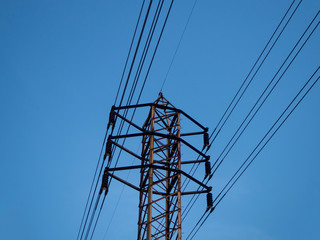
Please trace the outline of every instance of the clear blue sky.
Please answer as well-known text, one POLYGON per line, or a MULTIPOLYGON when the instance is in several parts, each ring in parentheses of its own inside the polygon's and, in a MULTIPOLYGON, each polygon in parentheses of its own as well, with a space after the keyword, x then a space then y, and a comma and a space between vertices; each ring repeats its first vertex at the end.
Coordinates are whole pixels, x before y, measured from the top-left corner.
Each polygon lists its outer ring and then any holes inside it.
MULTIPOLYGON (((76 239, 77 234, 105 130, 109 112, 114 100, 140 6, 140 1, 108 1, 4 0, 0 2, 0 100, 1 111, 0 126, 1 134, 0 189, 0 238, 40 240, 76 239)), ((319 156, 320 142, 320 85, 316 85, 310 93, 208 220, 195 239, 212 239, 240 240, 245 239, 274 240, 320 239, 319 221, 320 209, 320 160, 319 156)), ((176 107, 181 108, 212 130, 219 119, 292 0, 232 1, 199 0, 197 4, 164 88, 164 94, 176 107)), ((320 64, 320 28, 315 33, 274 92, 210 183, 215 193, 220 189, 249 153, 307 79, 320 64)), ((304 0, 299 9, 242 101, 209 153, 215 159, 263 89, 320 7, 320 0, 304 0)), ((194 0, 175 1, 175 3, 141 101, 150 102, 156 98, 194 0)), ((118 208, 105 239, 135 239, 137 230, 138 196, 134 191, 125 188, 118 208)), ((117 200, 122 190, 122 185, 115 183, 109 194, 97 228, 96 239, 104 239, 105 232, 117 200)), ((202 213, 205 202, 203 198, 184 226, 184 233, 202 213)))

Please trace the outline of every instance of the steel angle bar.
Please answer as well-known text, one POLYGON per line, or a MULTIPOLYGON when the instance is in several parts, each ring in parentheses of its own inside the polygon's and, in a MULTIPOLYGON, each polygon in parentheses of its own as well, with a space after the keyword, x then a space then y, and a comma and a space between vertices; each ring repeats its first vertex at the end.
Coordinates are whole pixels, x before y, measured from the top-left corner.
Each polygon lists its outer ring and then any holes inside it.
POLYGON ((129 124, 141 131, 144 132, 145 130, 137 125, 131 121, 124 117, 120 114, 116 112, 115 113, 116 117, 117 116, 129 124))

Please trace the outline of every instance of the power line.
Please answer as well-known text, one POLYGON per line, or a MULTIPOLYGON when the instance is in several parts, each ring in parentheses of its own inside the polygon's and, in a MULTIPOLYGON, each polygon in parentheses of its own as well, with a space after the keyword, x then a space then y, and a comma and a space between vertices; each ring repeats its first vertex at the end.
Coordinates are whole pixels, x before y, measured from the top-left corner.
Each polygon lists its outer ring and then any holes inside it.
MULTIPOLYGON (((102 145, 99 156, 98 161, 94 175, 91 185, 89 193, 85 207, 85 208, 82 218, 78 233, 77 238, 78 239, 80 234, 83 223, 84 217, 85 217, 85 213, 86 213, 89 201, 92 191, 93 186, 94 184, 94 180, 96 176, 99 165, 101 158, 101 157, 105 143, 107 135, 107 132, 109 131, 106 131, 102 145)), ((91 204, 90 205, 91 207, 91 204)))
MULTIPOLYGON (((141 88, 136 104, 138 104, 140 100, 143 90, 145 86, 146 81, 148 77, 151 67, 153 63, 154 58, 156 54, 158 47, 164 31, 168 18, 170 14, 171 10, 174 0, 172 0, 168 11, 159 37, 154 51, 148 68, 146 75, 141 88)), ((137 109, 134 109, 134 113, 133 113, 130 121, 132 121, 135 114, 135 110, 137 109)), ((127 132, 129 129, 128 127, 128 129, 127 132)))
POLYGON ((140 20, 143 9, 143 8, 145 1, 146 0, 143 0, 143 1, 139 14, 137 22, 135 28, 134 32, 129 49, 125 64, 122 74, 120 82, 115 99, 114 104, 115 105, 117 100, 122 83, 126 68, 127 68, 127 66, 129 58, 132 48, 136 34, 137 30, 140 20))
POLYGON ((126 90, 131 74, 133 67, 137 54, 140 44, 143 34, 147 21, 152 4, 153 0, 150 0, 147 11, 142 27, 138 41, 133 57, 128 74, 127 78, 123 92, 119 105, 120 106, 121 106, 126 90))
MULTIPOLYGON (((319 25, 320 21, 319 21, 313 29, 302 45, 296 53, 285 69, 268 93, 247 123, 227 152, 223 158, 220 161, 214 170, 213 175, 220 166, 237 141, 256 115, 265 102, 273 91, 284 75, 291 65, 303 48, 319 25)), ((258 104, 261 99, 273 82, 278 74, 279 74, 281 70, 303 38, 310 28, 320 12, 320 11, 319 11, 308 26, 295 45, 276 73, 262 93, 254 105, 244 119, 239 127, 226 146, 223 151, 215 162, 211 169, 213 169, 219 160, 222 155, 234 138, 248 118, 258 104)))
MULTIPOLYGON (((227 153, 228 154, 235 143, 239 138, 261 107, 266 100, 269 96, 275 87, 281 79, 287 70, 295 59, 311 36, 318 26, 320 22, 320 20, 317 25, 314 27, 312 31, 302 45, 281 75, 278 80, 269 92, 259 107, 249 121, 236 140, 231 147, 227 153)), ((236 134, 242 126, 243 124, 251 113, 252 111, 260 100, 262 96, 263 96, 265 92, 271 84, 271 83, 284 65, 300 42, 313 23, 314 21, 317 17, 319 13, 320 12, 318 12, 313 19, 309 25, 296 44, 277 72, 276 74, 271 81, 262 94, 243 122, 238 129, 234 136, 236 135, 236 134)), ((217 169, 221 164, 223 160, 226 156, 227 155, 222 159, 213 173, 214 174, 217 169)), ((196 199, 197 201, 198 195, 195 200, 192 204, 187 213, 188 214, 190 210, 195 203, 196 199)), ((218 162, 216 161, 212 168, 213 169, 215 164, 218 162)), ((189 202, 187 208, 189 204, 192 200, 192 198, 190 202, 189 202)), ((228 145, 231 143, 229 141, 228 145)), ((232 141, 233 137, 232 139, 230 141, 232 141)))
MULTIPOLYGON (((228 111, 231 106, 244 85, 247 80, 253 71, 255 67, 263 55, 268 46, 271 42, 279 28, 288 14, 293 5, 295 1, 293 1, 287 10, 279 23, 270 38, 251 69, 231 102, 218 123, 216 127, 210 136, 211 141, 209 146, 206 152, 209 150, 215 139, 219 133, 224 124, 221 127, 217 133, 214 138, 213 136, 215 132, 225 115, 228 111)), ((232 109, 228 116, 224 122, 225 123, 226 121, 230 116, 232 112, 239 102, 244 93, 254 78, 256 74, 261 67, 264 62, 283 32, 286 27, 291 20, 291 19, 296 11, 300 5, 301 1, 300 1, 283 27, 270 48, 264 58, 255 72, 249 83, 242 93, 238 100, 232 109)), ((191 200, 188 203, 183 213, 184 215, 184 219, 183 217, 184 220, 197 200, 199 196, 192 196, 191 200)), ((193 173, 194 174, 197 169, 199 165, 197 165, 193 173)), ((191 169, 190 173, 193 170, 191 169)))
MULTIPOLYGON (((213 143, 215 139, 219 133, 224 124, 223 124, 214 138, 213 136, 215 134, 214 133, 232 104, 236 98, 240 91, 243 86, 252 72, 256 65, 259 61, 267 47, 284 20, 292 6, 295 1, 295 0, 291 3, 291 4, 282 18, 280 22, 274 31, 272 35, 258 58, 249 72, 249 73, 234 97, 219 121, 216 127, 210 136, 210 139, 213 137, 208 148, 209 149, 213 143)), ((226 121, 229 117, 236 106, 246 90, 252 81, 259 69, 260 69, 266 58, 269 54, 278 40, 281 35, 294 14, 299 6, 302 0, 301 0, 282 29, 278 36, 271 47, 261 63, 247 86, 243 92, 235 105, 225 121, 224 122, 225 124, 226 121)))
MULTIPOLYGON (((143 51, 142 56, 140 59, 138 68, 135 77, 134 81, 130 90, 129 96, 126 105, 129 105, 131 102, 137 85, 138 79, 146 57, 154 32, 154 31, 156 27, 163 4, 164 0, 160 1, 159 1, 150 29, 148 35, 143 51)), ((99 211, 98 216, 96 219, 91 237, 92 238, 98 221, 99 219, 103 204, 102 202, 102 204, 99 211)), ((121 118, 120 126, 117 134, 120 134, 123 128, 123 124, 124 122, 121 118)), ((115 165, 116 166, 120 157, 122 149, 121 151, 120 149, 115 165)), ((126 117, 128 111, 126 111, 124 116, 126 117)), ((107 165, 110 166, 111 162, 110 160, 107 165)), ((113 148, 113 152, 112 156, 114 154, 115 148, 113 148)), ((122 146, 125 142, 125 138, 122 143, 122 146)), ((109 186, 111 183, 112 178, 109 183, 109 186)), ((129 129, 128 127, 127 132, 128 134, 129 129)), ((118 140, 115 141, 118 142, 118 140)))
MULTIPOLYGON (((133 44, 136 34, 137 30, 140 20, 144 5, 145 1, 146 0, 143 0, 143 2, 141 6, 139 14, 135 28, 134 32, 129 49, 125 64, 121 78, 120 82, 115 99, 114 104, 116 103, 118 96, 122 83, 124 75, 127 65, 132 48, 133 44)), ((99 156, 97 165, 95 171, 93 179, 91 185, 84 212, 82 218, 78 233, 77 238, 78 240, 85 214, 86 213, 90 197, 96 176, 98 168, 100 164, 101 154, 102 156, 103 147, 104 147, 107 135, 107 130, 106 132, 103 141, 103 142, 99 156)))
MULTIPOLYGON (((136 103, 137 105, 139 102, 143 91, 148 75, 150 70, 153 62, 153 60, 157 51, 158 47, 159 44, 165 27, 167 20, 171 10, 172 5, 174 1, 175 0, 172 0, 166 17, 164 24, 161 31, 160 35, 158 39, 157 44, 152 57, 151 61, 149 65, 148 70, 146 75, 141 89, 136 103)), ((129 121, 132 121, 135 114, 135 110, 137 109, 134 109, 134 111, 131 117, 131 120, 129 121)), ((129 127, 128 127, 127 132, 128 134, 129 128, 129 127)), ((120 134, 120 132, 117 133, 120 134)))
MULTIPOLYGON (((293 12, 280 32, 278 36, 265 56, 258 67, 254 74, 236 102, 218 130, 213 139, 212 142, 213 143, 226 123, 233 111, 240 101, 246 91, 252 82, 257 73, 258 72, 268 56, 280 37, 293 16, 300 5, 302 1, 303 0, 300 0, 300 1, 293 12)), ((266 50, 284 20, 292 7, 295 1, 296 0, 294 0, 289 7, 271 36, 258 58, 242 83, 240 87, 230 103, 216 126, 212 134, 213 135, 225 116, 237 97, 241 90, 244 86, 256 66, 266 50)))
MULTIPOLYGON (((154 52, 150 63, 148 68, 147 73, 146 75, 141 89, 137 100, 136 103, 137 104, 139 103, 142 93, 144 89, 145 84, 149 73, 155 56, 161 39, 163 33, 167 22, 167 20, 171 11, 171 10, 174 0, 172 0, 166 17, 165 21, 163 26, 159 37, 157 43, 156 47, 154 52)), ((134 108, 134 111, 131 117, 130 121, 132 121, 136 111, 136 108, 134 108)), ((127 132, 129 131, 129 127, 128 126, 127 132)))
MULTIPOLYGON (((143 65, 144 65, 145 59, 148 52, 151 41, 156 27, 164 1, 159 1, 159 2, 157 6, 156 13, 154 16, 149 32, 143 51, 142 55, 139 62, 138 68, 136 72, 134 80, 132 84, 128 99, 126 105, 126 106, 130 105, 133 98, 134 93, 141 73, 143 65)), ((118 136, 122 131, 124 122, 123 119, 121 119, 119 128, 117 134, 118 136)), ((124 117, 126 117, 128 113, 128 109, 126 109, 124 115, 124 117)), ((116 164, 117 166, 117 163, 121 154, 121 149, 117 159, 116 164)), ((122 143, 122 145, 124 144, 125 140, 125 138, 122 143)), ((129 129, 128 127, 127 132, 128 134, 129 129)))
POLYGON ((182 33, 179 40, 178 45, 177 45, 173 56, 168 69, 166 75, 164 79, 161 87, 160 92, 162 92, 164 86, 174 61, 179 48, 180 48, 181 43, 185 33, 190 20, 193 13, 195 7, 198 0, 195 0, 191 10, 189 14, 188 18, 182 33))
MULTIPOLYGON (((251 121, 264 103, 271 93, 283 76, 292 63, 305 45, 314 32, 318 26, 320 22, 319 20, 318 22, 313 29, 307 38, 297 52, 284 71, 279 78, 275 84, 271 89, 258 108, 248 122, 245 127, 230 148, 227 153, 228 154, 234 145, 240 137, 251 121)), ((312 25, 315 20, 318 16, 320 12, 319 10, 317 13, 302 35, 281 66, 268 85, 260 96, 256 103, 240 126, 237 131, 241 128, 242 124, 244 123, 255 107, 258 103, 265 92, 269 87, 276 76, 280 71, 280 70, 284 65, 300 42, 309 29, 312 25)), ((213 173, 214 174, 217 169, 221 164, 224 159, 225 158, 223 158, 215 169, 213 173)), ((213 169, 217 161, 216 161, 212 168, 213 169)), ((191 207, 192 207, 195 202, 196 201, 194 201, 191 207)))
MULTIPOLYGON (((140 34, 139 38, 134 55, 130 69, 129 74, 130 75, 133 65, 135 59, 140 43, 142 36, 146 23, 150 10, 152 4, 152 0, 149 3, 145 18, 143 24, 140 34)), ((91 202, 89 208, 87 212, 87 216, 84 224, 80 239, 82 239, 83 234, 86 227, 86 224, 91 210, 92 204, 97 187, 98 181, 101 175, 101 171, 103 166, 103 163, 100 169, 99 175, 97 179, 96 185, 93 193, 91 202)), ((128 82, 129 78, 127 78, 126 84, 124 89, 122 95, 121 99, 120 104, 121 105, 126 89, 128 82)), ((101 152, 100 155, 97 167, 99 164, 99 163, 101 156, 101 152)), ((106 135, 104 141, 103 146, 104 146, 106 138, 106 135)), ((138 21, 136 26, 138 25, 139 21, 138 21)), ((142 7, 140 8, 143 8, 143 4, 142 7)), ((142 10, 143 9, 139 10, 142 11, 142 10)), ((140 20, 139 17, 138 20, 140 20)), ((129 52, 128 56, 130 54, 129 52)), ((121 84, 122 80, 120 83, 121 84)), ((140 14, 139 15, 140 17, 140 14)), ((107 136, 107 133, 106 134, 107 136)))
MULTIPOLYGON (((191 238, 192 239, 199 230, 206 220, 216 207, 222 200, 235 184, 239 179, 265 147, 276 133, 282 126, 289 117, 310 91, 318 81, 320 79, 320 75, 316 79, 303 95, 300 99, 294 106, 291 110, 278 126, 268 139, 265 142, 262 146, 254 156, 229 187, 227 190, 214 206, 212 210, 212 211, 210 211, 194 233, 191 238)), ((316 70, 292 100, 286 108, 275 122, 253 150, 249 155, 244 162, 238 169, 223 189, 215 199, 214 202, 216 202, 219 197, 240 171, 263 142, 266 138, 271 132, 281 119, 284 115, 289 109, 313 78, 320 68, 320 65, 316 70)), ((191 236, 191 234, 194 230, 196 228, 193 228, 192 232, 187 236, 191 236)), ((200 218, 202 219, 204 215, 200 218)), ((198 225, 199 223, 201 221, 198 221, 198 225)))
MULTIPOLYGON (((89 222, 89 226, 86 233, 85 238, 86 239, 87 239, 90 229, 90 227, 92 223, 94 216, 94 214, 92 214, 89 222)), ((99 195, 99 198, 96 198, 96 202, 94 206, 94 210, 93 211, 95 212, 99 203, 100 197, 99 195)), ((84 227, 81 237, 82 238, 83 233, 85 229, 84 227)))
MULTIPOLYGON (((107 234, 113 219, 119 204, 121 198, 125 188, 125 185, 123 185, 122 188, 120 195, 118 198, 118 199, 115 206, 114 210, 110 219, 106 230, 104 235, 103 239, 106 239, 107 234)), ((130 172, 129 170, 126 178, 126 182, 128 180, 130 173, 130 172)), ((131 164, 132 165, 133 165, 134 159, 133 160, 131 164)), ((101 207, 102 209, 102 206, 101 207)))
MULTIPOLYGON (((149 65, 147 73, 142 86, 137 102, 138 103, 139 101, 143 90, 148 76, 150 70, 156 53, 164 30, 172 7, 174 1, 172 0, 167 14, 159 37, 153 54, 151 61, 149 65)), ((97 223, 102 209, 103 204, 103 202, 99 211, 98 217, 97 217, 95 225, 96 226, 97 223)), ((120 156, 121 152, 120 152, 118 156, 117 162, 116 162, 115 166, 116 166, 120 156)), ((133 95, 132 94, 128 103, 127 101, 127 104, 131 102, 132 98, 133 95)), ((133 117, 134 117, 135 110, 134 108, 134 112, 131 118, 131 122, 133 117)), ((135 90, 136 83, 135 86, 133 84, 135 90)), ((129 129, 129 127, 127 130, 128 133, 129 129)), ((121 128, 120 132, 122 130, 122 126, 121 128)), ((88 230, 88 232, 90 228, 89 226, 88 230)), ((149 47, 148 45, 147 50, 149 47)), ((109 162, 108 165, 110 165, 109 162)), ((94 214, 95 213, 91 214, 94 215, 94 214)), ((154 32, 154 27, 153 30, 154 32)), ((140 70, 141 72, 141 67, 140 70)), ((93 237, 93 232, 92 235, 93 237)), ((95 228, 94 226, 94 230, 95 228)), ((163 4, 163 1, 162 2, 163 4)), ((160 15, 160 12, 159 13, 160 15)), ((150 42, 149 43, 150 45, 150 42)), ((92 218, 93 220, 93 217, 92 218)), ((91 227, 91 224, 90 225, 91 227)))

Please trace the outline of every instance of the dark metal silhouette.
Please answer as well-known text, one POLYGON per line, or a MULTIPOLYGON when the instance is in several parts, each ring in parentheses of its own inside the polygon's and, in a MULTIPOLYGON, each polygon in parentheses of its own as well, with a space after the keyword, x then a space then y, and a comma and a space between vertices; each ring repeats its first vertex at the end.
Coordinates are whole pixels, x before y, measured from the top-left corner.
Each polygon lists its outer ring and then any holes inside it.
POLYGON ((179 240, 181 240, 181 196, 183 195, 207 193, 207 203, 208 209, 212 207, 212 199, 211 188, 192 176, 182 170, 182 166, 186 164, 205 163, 205 177, 211 175, 209 157, 181 137, 196 135, 203 135, 204 143, 203 149, 209 145, 208 134, 208 128, 203 127, 202 125, 181 110, 176 108, 167 101, 160 92, 159 98, 154 103, 126 106, 112 107, 109 118, 109 125, 114 127, 118 117, 138 131, 139 132, 129 134, 113 136, 109 135, 104 158, 111 159, 112 147, 116 147, 139 159, 140 165, 125 166, 110 168, 106 167, 104 172, 100 194, 103 191, 108 191, 108 178, 114 178, 139 192, 138 240, 164 239, 166 240, 173 239, 174 235, 179 240), (121 113, 122 110, 127 110, 133 108, 150 108, 149 113, 142 127, 125 118, 121 113), (142 151, 140 155, 119 144, 115 139, 128 138, 142 137, 142 151), (140 182, 138 186, 121 178, 115 174, 119 171, 129 170, 136 169, 140 170, 140 182), (182 115, 188 119, 200 129, 198 132, 181 133, 180 124, 180 116, 182 115), (181 145, 183 144, 199 155, 197 160, 181 161, 181 145), (181 186, 182 178, 186 178, 198 185, 204 190, 182 191, 181 186))

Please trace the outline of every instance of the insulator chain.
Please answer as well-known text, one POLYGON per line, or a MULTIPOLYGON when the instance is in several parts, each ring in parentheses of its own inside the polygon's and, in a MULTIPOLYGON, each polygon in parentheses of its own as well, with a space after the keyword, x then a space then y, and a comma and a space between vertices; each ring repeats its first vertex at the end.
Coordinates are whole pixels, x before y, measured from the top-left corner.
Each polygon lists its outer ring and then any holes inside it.
POLYGON ((109 160, 112 152, 112 142, 110 138, 109 137, 107 141, 106 148, 104 157, 104 161, 108 155, 109 156, 109 160))
POLYGON ((107 128, 108 128, 108 130, 111 125, 113 129, 115 125, 115 114, 114 107, 116 106, 112 106, 111 110, 109 114, 109 120, 107 128))
POLYGON ((109 178, 108 172, 108 168, 106 167, 104 171, 104 173, 102 178, 102 182, 99 194, 100 194, 104 191, 102 190, 105 190, 105 195, 107 194, 108 190, 108 176, 109 178))
POLYGON ((213 197, 211 192, 209 193, 207 193, 207 212, 210 208, 211 210, 213 206, 213 197))

